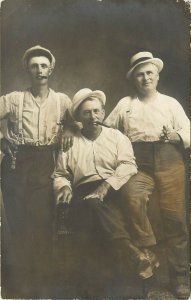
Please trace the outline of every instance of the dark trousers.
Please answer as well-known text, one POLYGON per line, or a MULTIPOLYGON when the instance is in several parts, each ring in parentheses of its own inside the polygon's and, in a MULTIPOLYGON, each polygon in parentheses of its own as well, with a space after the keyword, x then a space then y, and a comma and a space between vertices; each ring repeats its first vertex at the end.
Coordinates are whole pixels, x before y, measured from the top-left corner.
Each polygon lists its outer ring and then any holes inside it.
POLYGON ((18 150, 16 162, 16 170, 11 170, 11 161, 8 156, 4 156, 2 163, 2 189, 4 210, 3 231, 2 259, 3 263, 3 268, 10 270, 10 274, 14 277, 14 280, 20 281, 24 286, 27 279, 37 281, 45 275, 49 266, 51 252, 52 242, 53 210, 53 196, 51 175, 54 169, 53 149, 49 148, 38 149, 33 147, 23 147, 18 150))
POLYGON ((131 223, 133 230, 133 236, 137 245, 142 247, 154 245, 156 243, 152 228, 147 215, 147 206, 150 196, 153 192, 154 188, 158 190, 159 198, 159 203, 166 241, 167 249, 167 255, 171 277, 171 278, 178 277, 180 281, 188 275, 188 268, 189 264, 188 253, 188 235, 186 223, 186 210, 185 187, 185 168, 181 151, 179 147, 168 143, 151 143, 134 143, 133 147, 139 171, 136 175, 132 177, 124 187, 128 196, 128 205, 129 215, 131 219, 131 223))
MULTIPOLYGON (((139 249, 132 244, 126 223, 121 209, 124 200, 126 202, 127 197, 121 198, 121 190, 117 191, 110 189, 103 202, 98 199, 83 200, 84 197, 95 190, 103 181, 96 181, 83 184, 74 191, 74 195, 68 209, 68 218, 66 217, 68 227, 71 231, 76 233, 82 243, 86 253, 90 254, 91 248, 90 243, 99 247, 102 252, 102 256, 107 254, 109 256, 113 258, 112 268, 115 268, 115 272, 119 272, 123 274, 127 274, 127 272, 131 272, 132 277, 139 272, 139 257, 140 253, 139 249)), ((87 257, 85 253, 86 256, 82 255, 85 266, 87 263, 87 257)), ((101 260, 97 256, 98 261, 101 260)))
POLYGON ((71 202, 70 208, 69 219, 69 225, 73 231, 78 232, 85 235, 91 237, 92 235, 94 239, 104 238, 107 241, 111 241, 117 239, 125 239, 129 240, 129 233, 127 232, 126 225, 123 218, 121 211, 120 204, 120 192, 115 191, 111 188, 106 196, 102 202, 98 199, 83 200, 84 197, 95 190, 103 181, 96 181, 87 183, 80 186, 75 190, 73 198, 71 202))

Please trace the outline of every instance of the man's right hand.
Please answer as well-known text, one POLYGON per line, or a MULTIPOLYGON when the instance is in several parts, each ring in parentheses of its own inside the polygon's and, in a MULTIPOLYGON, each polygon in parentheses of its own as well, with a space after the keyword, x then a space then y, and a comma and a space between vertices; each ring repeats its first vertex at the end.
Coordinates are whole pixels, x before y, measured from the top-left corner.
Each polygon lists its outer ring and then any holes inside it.
POLYGON ((71 189, 67 186, 65 186, 59 190, 56 195, 56 203, 57 205, 61 203, 67 203, 69 204, 72 198, 72 193, 71 189))
POLYGON ((17 145, 10 143, 6 138, 2 138, 1 141, 1 151, 5 154, 11 156, 9 157, 13 157, 13 153, 18 150, 18 149, 17 145))

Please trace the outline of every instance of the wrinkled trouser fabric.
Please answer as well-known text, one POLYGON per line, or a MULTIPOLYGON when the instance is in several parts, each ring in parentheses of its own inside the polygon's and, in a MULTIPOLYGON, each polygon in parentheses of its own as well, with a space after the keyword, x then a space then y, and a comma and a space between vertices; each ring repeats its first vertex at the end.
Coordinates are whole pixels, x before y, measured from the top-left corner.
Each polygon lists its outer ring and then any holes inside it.
POLYGON ((111 188, 106 196, 102 202, 98 199, 83 200, 84 197, 95 190, 103 181, 96 181, 87 183, 80 186, 75 190, 73 198, 71 202, 70 208, 69 219, 69 225, 72 230, 87 235, 91 236, 93 232, 94 238, 98 238, 102 237, 109 241, 117 239, 130 239, 129 234, 126 229, 126 225, 123 218, 122 214, 120 210, 120 192, 116 192, 111 188))
POLYGON ((11 169, 11 162, 9 157, 4 156, 1 169, 2 173, 2 189, 4 209, 3 234, 2 256, 3 265, 10 267, 10 271, 13 275, 15 280, 19 280, 24 282, 28 278, 34 280, 44 276, 49 265, 52 245, 53 208, 54 208, 51 175, 54 170, 54 162, 53 151, 51 148, 37 149, 22 146, 17 154, 16 167, 15 171, 11 169), (11 260, 11 265, 8 264, 11 260))
POLYGON ((154 143, 147 142, 143 143, 134 143, 133 146, 136 159, 139 171, 138 174, 134 175, 125 186, 127 197, 128 195, 128 205, 129 215, 131 219, 132 232, 132 236, 138 246, 142 247, 154 245, 156 242, 147 214, 147 205, 150 197, 154 190, 157 189, 159 196, 159 204, 163 225, 167 248, 167 256, 171 278, 175 277, 180 279, 180 281, 188 275, 188 268, 189 264, 188 253, 188 234, 186 218, 185 179, 185 166, 183 160, 182 154, 179 147, 168 143, 154 143))
POLYGON ((114 264, 120 272, 127 272, 127 270, 131 270, 133 276, 137 271, 138 265, 138 256, 140 253, 138 249, 131 242, 128 230, 121 208, 122 202, 126 202, 126 198, 122 199, 121 194, 121 188, 118 192, 111 188, 108 192, 103 202, 98 199, 83 200, 84 197, 95 190, 103 181, 96 181, 87 183, 80 186, 75 190, 73 197, 68 209, 68 216, 66 216, 66 223, 69 229, 82 239, 83 237, 83 243, 85 242, 87 249, 91 240, 95 244, 101 246, 102 252, 106 245, 107 252, 109 251, 108 255, 112 254, 114 260, 114 264))

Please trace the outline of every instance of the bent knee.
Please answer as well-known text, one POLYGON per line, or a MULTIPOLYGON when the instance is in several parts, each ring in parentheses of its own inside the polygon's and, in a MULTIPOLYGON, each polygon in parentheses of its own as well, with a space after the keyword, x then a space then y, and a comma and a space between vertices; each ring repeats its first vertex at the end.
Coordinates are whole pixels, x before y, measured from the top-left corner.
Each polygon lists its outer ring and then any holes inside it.
POLYGON ((129 189, 130 190, 125 190, 121 191, 122 202, 123 201, 124 203, 124 201, 128 203, 129 206, 134 207, 139 207, 147 204, 149 200, 150 193, 145 191, 146 190, 140 191, 142 192, 137 192, 135 188, 135 190, 129 189))

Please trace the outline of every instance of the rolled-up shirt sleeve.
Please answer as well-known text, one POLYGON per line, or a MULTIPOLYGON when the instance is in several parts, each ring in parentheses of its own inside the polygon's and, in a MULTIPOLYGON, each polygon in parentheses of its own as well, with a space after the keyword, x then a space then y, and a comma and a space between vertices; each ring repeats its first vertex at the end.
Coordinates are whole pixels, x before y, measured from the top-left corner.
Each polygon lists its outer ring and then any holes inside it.
POLYGON ((0 97, 0 120, 4 119, 8 116, 10 112, 11 102, 11 98, 13 93, 3 96, 0 97))
POLYGON ((129 139, 124 135, 118 131, 116 129, 117 150, 118 150, 117 157, 117 166, 114 173, 107 179, 106 180, 112 187, 113 189, 117 190, 121 188, 131 177, 137 173, 137 166, 136 164, 134 155, 132 145, 129 139))
POLYGON ((71 184, 73 177, 71 172, 70 171, 67 163, 68 159, 68 152, 64 153, 65 152, 60 151, 58 157, 54 174, 53 175, 53 187, 55 192, 58 192, 62 187, 67 186, 71 189, 71 184))
POLYGON ((4 136, 4 132, 6 127, 7 122, 6 120, 9 114, 11 109, 10 110, 11 104, 11 100, 13 93, 3 96, 0 97, 0 138, 1 140, 4 136))
POLYGON ((174 130, 178 133, 182 140, 183 144, 185 148, 189 148, 191 146, 190 143, 190 121, 186 115, 183 108, 182 107, 179 103, 179 102, 174 99, 173 105, 171 107, 173 119, 173 124, 174 130))

